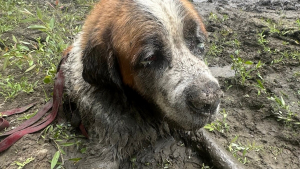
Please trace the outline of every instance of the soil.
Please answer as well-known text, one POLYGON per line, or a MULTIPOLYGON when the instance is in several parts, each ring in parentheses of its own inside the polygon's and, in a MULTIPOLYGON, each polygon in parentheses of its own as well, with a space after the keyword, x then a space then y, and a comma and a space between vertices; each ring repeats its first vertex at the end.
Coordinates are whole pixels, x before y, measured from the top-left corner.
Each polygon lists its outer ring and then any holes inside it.
MULTIPOLYGON (((230 127, 224 131, 213 130, 212 134, 215 141, 229 151, 231 146, 231 151, 240 162, 244 163, 245 168, 262 169, 281 169, 285 168, 296 169, 300 168, 300 139, 299 124, 294 124, 278 118, 280 113, 286 113, 286 109, 277 106, 275 102, 267 98, 276 96, 283 99, 286 105, 290 105, 288 109, 296 115, 291 118, 298 122, 300 117, 300 26, 295 21, 300 18, 300 0, 294 0, 287 1, 281 0, 247 0, 243 1, 235 0, 194 0, 194 4, 202 15, 208 32, 210 46, 216 45, 220 51, 215 55, 209 52, 205 59, 212 69, 213 74, 217 77, 224 92, 220 112, 226 111, 227 117, 223 122, 223 114, 218 114, 217 120, 230 127), (246 78, 245 83, 241 85, 241 78, 238 73, 230 69, 234 62, 230 55, 239 57, 246 61, 251 61, 255 64, 262 62, 263 66, 251 72, 250 76, 246 78), (263 81, 264 90, 258 95, 257 80, 263 81), (264 46, 258 43, 260 33, 269 42, 264 46), (281 32, 277 33, 271 28, 275 28, 281 32), (285 51, 289 53, 289 57, 284 56, 285 51), (248 150, 236 150, 242 147, 248 150), (236 40, 240 45, 232 43, 236 40), (234 53, 239 50, 238 56, 234 53)), ((202 168, 203 164, 215 168, 214 164, 201 148, 200 142, 193 145, 188 141, 165 138, 152 147, 146 148, 137 153, 138 154, 122 164, 123 168, 202 168)), ((50 168, 50 161, 57 150, 56 145, 51 139, 41 139, 41 132, 26 135, 7 150, 0 154, 0 168, 7 169, 19 168, 14 161, 22 162, 31 157, 36 158, 23 168, 50 168)), ((4 98, 0 98, 0 111, 23 106, 38 100, 38 105, 26 112, 31 113, 40 108, 44 103, 45 96, 44 91, 50 95, 53 86, 35 89, 33 94, 21 94, 15 99, 4 102, 4 98)), ((64 147, 65 153, 64 158, 67 168, 73 168, 73 163, 67 160, 85 156, 77 150, 76 146, 64 147)), ((21 115, 6 118, 11 122, 11 126, 16 126, 22 121, 14 120, 21 115)), ((21 72, 16 69, 2 73, 22 76, 21 72)), ((65 123, 61 110, 61 116, 55 121, 59 124, 65 123)), ((30 79, 34 81, 42 79, 42 77, 33 74, 30 79)), ((77 139, 83 142, 82 147, 88 142, 84 139, 77 139)), ((14 34, 17 36, 20 31, 16 30, 14 34)), ((75 132, 74 130, 70 130, 71 134, 75 132)))

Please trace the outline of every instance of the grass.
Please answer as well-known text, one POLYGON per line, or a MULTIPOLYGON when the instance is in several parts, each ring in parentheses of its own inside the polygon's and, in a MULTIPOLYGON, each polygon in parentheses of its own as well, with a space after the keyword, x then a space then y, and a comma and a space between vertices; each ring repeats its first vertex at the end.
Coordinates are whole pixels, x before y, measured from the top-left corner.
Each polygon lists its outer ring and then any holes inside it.
POLYGON ((33 83, 28 82, 28 79, 25 77, 23 77, 19 80, 15 80, 13 76, 8 76, 7 78, 0 80, 0 88, 2 89, 0 93, 1 95, 5 97, 5 100, 15 98, 20 92, 24 92, 28 94, 34 92, 34 88, 36 88, 38 81, 37 81, 33 83))
MULTIPOLYGON (((80 139, 78 139, 83 137, 84 136, 73 134, 75 133, 69 133, 72 128, 70 124, 59 124, 54 126, 53 124, 48 126, 44 129, 41 134, 41 138, 44 140, 49 140, 53 141, 55 145, 58 150, 54 155, 51 162, 51 168, 56 166, 57 167, 62 167, 64 164, 65 158, 64 160, 63 155, 65 155, 64 147, 75 146, 76 146, 77 150, 82 153, 86 153, 86 148, 82 147, 82 143, 80 139), (59 158, 61 159, 59 163, 59 158)), ((76 163, 82 159, 80 158, 74 158, 70 159, 66 159, 75 163, 76 163)))
POLYGON ((282 152, 283 149, 276 146, 270 146, 265 149, 269 150, 272 154, 274 159, 277 160, 277 156, 281 155, 283 151, 282 152))
POLYGON ((266 40, 266 34, 265 36, 264 31, 263 31, 257 35, 258 39, 258 44, 262 46, 264 46, 268 44, 269 42, 270 41, 266 40))
POLYGON ((224 112, 218 112, 223 116, 222 120, 218 120, 218 119, 213 122, 209 124, 207 124, 203 127, 206 129, 210 131, 217 131, 221 133, 224 133, 229 131, 230 127, 226 120, 228 115, 225 110, 224 108, 223 111, 224 112))
POLYGON ((222 51, 222 47, 216 44, 217 43, 212 43, 210 46, 209 51, 206 53, 209 55, 217 57, 222 51))
POLYGON ((250 162, 246 155, 250 151, 260 151, 263 147, 259 145, 258 144, 257 146, 255 142, 246 144, 242 144, 239 142, 238 141, 238 136, 235 136, 231 141, 229 145, 228 144, 228 149, 233 155, 233 156, 237 158, 241 163, 246 164, 250 162))
MULTIPOLYGON (((32 4, 26 1, 18 0, 0 0, 0 14, 7 14, 6 18, 0 18, 0 43, 5 47, 0 49, 0 58, 2 63, 3 63, 1 68, 3 72, 14 72, 18 74, 14 76, 11 74, 3 73, 1 82, 0 83, 2 90, 0 94, 5 97, 5 101, 13 99, 22 92, 31 93, 37 88, 43 88, 48 84, 52 84, 56 71, 56 67, 61 57, 63 50, 72 42, 71 38, 77 34, 81 29, 80 25, 75 22, 78 20, 83 20, 85 13, 91 8, 87 7, 81 12, 75 11, 66 13, 67 8, 63 4, 59 4, 56 0, 56 6, 50 3, 42 4, 32 4), (35 40, 23 38, 14 34, 14 32, 20 32, 24 27, 28 27, 26 31, 33 32, 39 31, 41 32, 35 40), (34 83, 29 83, 28 80, 34 74, 42 79, 37 79, 34 83), (23 79, 20 77, 26 77, 23 79)), ((78 0, 73 3, 80 3, 78 0)))
POLYGON ((209 16, 209 20, 215 22, 224 22, 229 19, 229 16, 225 14, 220 17, 216 14, 212 12, 210 12, 209 16))
POLYGON ((239 56, 239 50, 237 50, 236 52, 235 50, 235 55, 230 55, 230 56, 232 59, 232 68, 235 72, 237 77, 241 79, 239 80, 241 84, 241 85, 245 85, 246 80, 252 78, 253 71, 254 71, 262 67, 263 65, 260 60, 257 64, 253 65, 255 64, 251 61, 250 60, 246 61, 240 57, 239 56))
POLYGON ((279 121, 283 121, 285 125, 290 126, 295 125, 299 126, 300 124, 300 119, 295 112, 294 112, 290 109, 290 105, 286 103, 282 96, 279 97, 275 95, 268 98, 270 100, 275 104, 274 108, 273 113, 279 121))
MULTIPOLYGON (((22 93, 26 93, 30 95, 34 95, 36 90, 45 91, 45 99, 49 100, 49 94, 43 89, 51 87, 56 73, 56 67, 61 57, 62 53, 72 41, 73 37, 80 32, 82 23, 77 22, 84 20, 86 14, 91 8, 94 1, 92 0, 85 1, 79 0, 72 1, 71 3, 76 3, 80 9, 76 10, 69 9, 68 5, 62 4, 56 0, 54 4, 48 3, 32 3, 31 1, 19 0, 0 0, 0 16, 5 16, 0 18, 0 65, 2 65, 0 68, 0 96, 3 96, 5 102, 10 101, 22 93), (27 32, 40 32, 35 36, 28 38, 25 36, 27 32)), ((71 129, 70 126, 58 125, 54 126, 50 124, 42 133, 41 137, 45 139, 52 140, 55 144, 58 150, 54 155, 51 164, 51 168, 62 167, 64 161, 63 156, 64 154, 63 147, 70 146, 75 146, 79 148, 81 142, 76 135, 68 133, 71 129)), ((31 118, 36 112, 22 116, 17 120, 23 120, 31 118)), ((31 161, 26 160, 24 163, 18 162, 19 168, 24 166, 31 161)), ((79 158, 69 159, 75 163, 79 161, 79 158)), ((77 151, 84 153, 87 149, 83 148, 77 151)))
POLYGON ((19 166, 18 167, 18 169, 21 169, 25 167, 26 165, 35 160, 35 158, 31 157, 29 158, 28 158, 23 162, 15 161, 15 165, 19 166))

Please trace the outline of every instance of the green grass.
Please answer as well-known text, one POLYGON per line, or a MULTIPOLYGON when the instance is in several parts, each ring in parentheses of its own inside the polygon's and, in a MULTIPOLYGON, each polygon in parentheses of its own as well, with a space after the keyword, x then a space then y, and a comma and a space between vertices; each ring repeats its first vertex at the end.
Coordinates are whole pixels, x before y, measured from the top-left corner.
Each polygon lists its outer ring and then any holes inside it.
POLYGON ((235 53, 235 55, 230 55, 230 56, 232 59, 232 69, 236 72, 236 76, 241 79, 239 80, 241 84, 241 85, 245 85, 246 80, 252 78, 253 71, 255 71, 263 66, 263 65, 260 60, 257 64, 253 65, 255 64, 251 61, 250 60, 246 61, 240 57, 239 56, 239 51, 238 49, 235 53))
POLYGON ((72 11, 72 8, 68 9, 67 5, 63 4, 58 4, 55 6, 49 3, 33 3, 22 0, 0 0, 0 15, 6 17, 0 17, 0 43, 3 47, 0 50, 0 59, 2 66, 0 69, 3 73, 0 82, 0 86, 1 90, 0 95, 4 96, 6 101, 14 98, 22 92, 31 93, 37 88, 43 88, 49 83, 51 87, 56 73, 56 67, 61 57, 62 53, 72 41, 72 39, 81 29, 82 24, 77 22, 84 20, 86 14, 91 8, 93 1, 78 1, 71 2, 80 5, 80 3, 86 5, 80 10, 72 11), (39 36, 34 39, 27 39, 17 34, 25 31, 32 32, 40 31, 39 36), (30 82, 28 81, 34 77, 34 82, 30 82), (4 72, 11 72, 14 74, 9 74, 4 72))
MULTIPOLYGON (((72 128, 70 124, 63 124, 55 125, 55 126, 52 124, 48 126, 42 131, 41 138, 45 140, 51 140, 55 145, 58 151, 55 153, 51 162, 51 168, 55 166, 60 167, 64 166, 64 157, 62 157, 66 154, 64 150, 64 147, 75 146, 78 151, 82 153, 86 153, 86 148, 82 147, 82 143, 81 139, 78 139, 84 137, 81 135, 77 135, 73 133, 70 133, 70 132, 72 128), (60 158, 61 160, 58 159, 60 158)), ((81 160, 81 158, 75 158, 77 157, 71 159, 67 159, 75 163, 81 160)))
POLYGON ((221 46, 216 44, 217 43, 212 43, 210 46, 209 51, 206 53, 209 55, 216 57, 222 52, 222 47, 221 46))
POLYGON ((35 158, 31 157, 27 159, 23 162, 15 161, 15 165, 19 166, 18 167, 18 169, 21 169, 25 167, 26 165, 35 160, 35 158))
MULTIPOLYGON (((21 0, 0 0, 0 92, 0 97, 4 97, 6 102, 16 98, 19 94, 24 93, 31 95, 38 89, 45 92, 45 100, 49 100, 51 94, 46 92, 44 88, 49 88, 53 86, 54 79, 56 72, 56 67, 60 60, 63 52, 73 40, 72 40, 81 30, 81 26, 86 15, 93 5, 94 0, 77 0, 71 1, 71 5, 58 3, 54 4, 42 2, 43 3, 21 0), (35 36, 31 37, 22 36, 29 32, 40 32, 35 36), (78 6, 76 10, 73 9, 74 6, 78 6)), ((53 141, 58 150, 53 156, 51 163, 51 168, 58 168, 63 166, 64 159, 63 158, 64 152, 63 147, 70 146, 76 146, 81 153, 85 153, 86 149, 81 146, 81 142, 77 135, 69 133, 71 129, 70 125, 50 125, 42 132, 41 137, 45 139, 53 141)), ((31 118, 37 111, 33 113, 24 115, 18 118, 18 120, 23 120, 31 118)), ((24 162, 16 162, 20 169, 33 160, 29 159, 24 162)), ((76 157, 71 159, 66 159, 76 163, 81 159, 76 157)))
POLYGON ((217 131, 221 133, 224 133, 229 131, 230 127, 226 120, 228 115, 225 110, 224 108, 222 112, 218 112, 223 116, 222 120, 220 120, 218 119, 213 122, 209 124, 207 124, 203 127, 206 129, 210 131, 217 131))
POLYGON ((279 97, 275 95, 268 98, 269 100, 273 101, 273 113, 276 117, 278 121, 280 121, 284 122, 284 124, 291 127, 294 125, 298 126, 300 125, 300 121, 299 117, 298 117, 296 112, 294 112, 290 109, 290 105, 286 103, 282 96, 279 97))
POLYGON ((241 163, 246 164, 250 162, 246 155, 250 151, 259 151, 263 149, 263 146, 258 145, 257 146, 255 142, 244 144, 240 143, 238 140, 238 136, 235 136, 231 141, 227 148, 233 155, 233 156, 237 158, 241 163))
POLYGON ((5 100, 15 98, 20 92, 24 92, 28 94, 34 92, 34 88, 36 88, 38 81, 37 81, 33 83, 28 82, 27 78, 25 77, 23 77, 19 80, 15 80, 13 76, 8 76, 7 78, 0 80, 0 88, 2 89, 0 92, 1 95, 5 97, 5 100))

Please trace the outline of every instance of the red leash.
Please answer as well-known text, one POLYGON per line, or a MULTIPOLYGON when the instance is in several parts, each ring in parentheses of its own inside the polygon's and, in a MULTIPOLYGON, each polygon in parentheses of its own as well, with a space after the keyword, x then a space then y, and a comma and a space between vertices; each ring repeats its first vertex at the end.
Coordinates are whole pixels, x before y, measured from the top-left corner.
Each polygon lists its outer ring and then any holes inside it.
POLYGON ((35 103, 37 102, 33 103, 24 107, 10 110, 4 112, 0 112, 0 131, 4 130, 5 128, 9 127, 9 125, 8 121, 7 121, 3 118, 1 117, 4 116, 10 116, 15 114, 22 113, 30 108, 34 105, 37 104, 35 103))
MULTIPOLYGON (((59 65, 58 69, 58 73, 56 74, 56 78, 54 86, 53 101, 54 102, 50 101, 45 105, 43 107, 35 116, 29 119, 23 123, 18 127, 1 135, 0 136, 0 137, 4 136, 8 136, 5 139, 0 142, 0 152, 1 152, 7 149, 23 136, 27 134, 36 132, 44 128, 50 124, 55 118, 62 100, 64 83, 64 78, 63 73, 59 65), (51 107, 52 107, 52 109, 51 113, 46 116, 45 118, 38 122, 37 122, 42 116, 48 112, 51 107)), ((23 112, 34 105, 35 103, 26 106, 18 109, 14 109, 9 111, 3 112, 2 115, 10 115, 23 112)), ((7 125, 7 122, 2 120, 1 126, 2 125, 7 125)), ((65 56, 60 63, 63 64, 66 58, 65 56)))

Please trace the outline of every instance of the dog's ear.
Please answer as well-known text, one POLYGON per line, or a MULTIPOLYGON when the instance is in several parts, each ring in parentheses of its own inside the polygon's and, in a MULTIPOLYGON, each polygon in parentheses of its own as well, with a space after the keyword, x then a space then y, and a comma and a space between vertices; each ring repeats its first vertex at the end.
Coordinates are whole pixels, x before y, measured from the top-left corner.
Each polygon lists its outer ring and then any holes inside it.
POLYGON ((103 33, 102 38, 100 42, 94 39, 96 38, 91 36, 88 39, 87 45, 83 51, 82 64, 83 62, 83 70, 82 75, 84 80, 94 86, 98 86, 107 85, 111 86, 114 85, 121 88, 122 82, 119 69, 118 62, 116 55, 113 50, 111 42, 111 32, 112 31, 108 30, 103 33))

